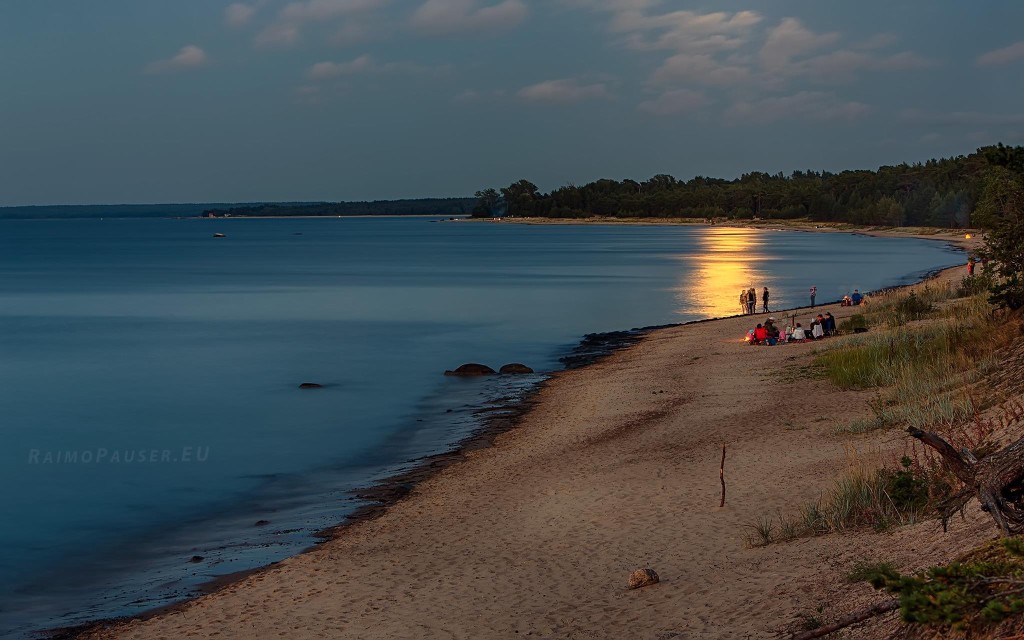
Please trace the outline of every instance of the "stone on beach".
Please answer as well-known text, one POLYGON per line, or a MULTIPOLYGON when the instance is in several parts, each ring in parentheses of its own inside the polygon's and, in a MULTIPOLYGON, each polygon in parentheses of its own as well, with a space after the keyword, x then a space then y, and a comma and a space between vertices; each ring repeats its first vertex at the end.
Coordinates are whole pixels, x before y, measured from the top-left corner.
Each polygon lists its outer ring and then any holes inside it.
POLYGON ((502 366, 499 371, 500 374, 534 374, 534 369, 520 363, 511 363, 502 366))
POLYGON ((476 363, 468 363, 462 365, 453 371, 449 370, 446 370, 444 375, 451 376, 460 376, 464 377, 477 376, 494 375, 496 372, 488 366, 476 363))
POLYGON ((658 583, 660 579, 657 573, 652 568, 636 569, 631 573, 628 580, 628 589, 634 589, 640 588, 658 583))

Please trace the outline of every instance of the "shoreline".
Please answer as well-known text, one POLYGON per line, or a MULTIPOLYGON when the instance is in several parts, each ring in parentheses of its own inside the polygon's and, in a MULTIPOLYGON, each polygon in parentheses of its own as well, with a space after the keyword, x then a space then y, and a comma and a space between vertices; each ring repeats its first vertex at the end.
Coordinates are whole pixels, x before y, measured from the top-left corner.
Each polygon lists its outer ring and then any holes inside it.
MULTIPOLYGON (((484 420, 482 427, 454 445, 451 451, 422 458, 411 468, 359 492, 360 496, 374 501, 359 508, 342 522, 317 534, 323 541, 295 556, 260 568, 218 577, 203 585, 198 596, 151 610, 137 616, 100 620, 76 627, 51 630, 50 638, 80 638, 119 637, 119 632, 143 622, 167 617, 171 614, 182 614, 213 594, 222 594, 254 579, 260 580, 283 564, 313 555, 333 543, 344 540, 347 533, 376 521, 432 480, 449 472, 455 472, 477 452, 506 446, 500 440, 522 422, 530 417, 545 400, 541 397, 550 386, 559 384, 572 374, 598 368, 604 359, 639 350, 648 342, 661 339, 666 332, 681 331, 695 325, 730 322, 749 322, 745 314, 718 318, 707 318, 676 324, 585 336, 574 352, 584 346, 589 338, 596 336, 599 342, 606 336, 619 341, 594 359, 578 364, 567 363, 564 370, 553 372, 506 411, 484 420)), ((915 286, 959 269, 955 266, 930 272, 914 283, 884 288, 879 292, 915 286)), ((944 241, 965 251, 973 247, 962 238, 935 235, 921 236, 925 239, 944 241)), ((809 306, 771 312, 780 316, 809 311, 809 306)), ((816 305, 813 309, 823 311, 837 303, 827 302, 816 305)), ((864 235, 888 235, 907 236, 876 231, 864 235)), ((412 500, 423 499, 413 495, 412 500)), ((563 361, 571 359, 571 353, 563 361)))
POLYGON ((94 633, 128 622, 147 620, 177 613, 193 601, 218 592, 251 576, 263 573, 283 561, 316 551, 320 546, 342 536, 348 529, 378 518, 403 499, 418 485, 447 468, 463 461, 470 452, 491 447, 498 436, 514 428, 536 406, 536 397, 551 380, 567 373, 593 365, 621 350, 635 345, 652 331, 687 324, 714 321, 717 317, 670 324, 596 333, 583 335, 576 346, 566 351, 558 360, 564 365, 562 369, 544 373, 544 379, 538 381, 520 398, 492 408, 477 407, 471 411, 477 415, 488 414, 470 434, 454 442, 448 450, 411 460, 408 468, 388 476, 377 482, 352 489, 351 497, 363 502, 339 522, 313 532, 311 545, 283 559, 260 566, 216 576, 197 585, 193 595, 131 615, 103 618, 77 625, 39 630, 34 635, 52 640, 70 640, 93 637, 94 633))

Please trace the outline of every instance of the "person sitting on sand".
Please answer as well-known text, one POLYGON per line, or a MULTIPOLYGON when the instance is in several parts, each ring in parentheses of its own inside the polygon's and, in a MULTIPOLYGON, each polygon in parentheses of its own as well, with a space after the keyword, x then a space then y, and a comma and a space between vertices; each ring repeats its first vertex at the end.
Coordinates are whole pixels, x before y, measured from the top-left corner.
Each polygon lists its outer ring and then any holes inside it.
POLYGON ((766 341, 769 346, 773 346, 777 344, 779 340, 780 334, 779 330, 775 324, 775 318, 769 318, 765 325, 767 336, 766 341))
POLYGON ((835 319, 830 312, 826 312, 824 319, 824 325, 825 335, 830 336, 836 335, 836 323, 835 319))
POLYGON ((824 337, 824 332, 823 328, 822 323, 818 318, 814 318, 811 325, 812 331, 811 335, 815 339, 819 339, 824 337))
POLYGON ((845 307, 852 306, 852 301, 849 295, 844 295, 841 301, 841 306, 845 307))
POLYGON ((801 324, 797 323, 795 328, 792 333, 792 340, 797 341, 802 341, 807 339, 806 333, 801 324))
POLYGON ((851 303, 853 306, 857 306, 861 304, 863 297, 856 288, 851 296, 851 303))
POLYGON ((761 344, 766 341, 768 336, 767 331, 763 325, 759 323, 756 327, 754 333, 754 344, 761 344))

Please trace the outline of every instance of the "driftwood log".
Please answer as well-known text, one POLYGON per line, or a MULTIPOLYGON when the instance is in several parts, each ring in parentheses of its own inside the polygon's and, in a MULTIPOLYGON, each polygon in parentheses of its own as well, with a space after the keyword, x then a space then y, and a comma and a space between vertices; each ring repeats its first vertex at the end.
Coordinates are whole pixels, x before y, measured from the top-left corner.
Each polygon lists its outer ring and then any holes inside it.
POLYGON ((979 460, 967 448, 959 451, 943 438, 934 433, 915 428, 909 428, 908 433, 936 451, 950 470, 964 485, 960 491, 943 502, 940 506, 944 529, 950 517, 963 509, 972 498, 977 497, 985 511, 991 516, 1004 536, 1024 533, 1024 437, 1003 449, 986 456, 979 460))
POLYGON ((792 636, 792 640, 810 640, 823 637, 845 628, 874 617, 898 610, 900 606, 899 600, 889 600, 853 612, 841 618, 830 624, 824 625, 815 629, 799 633, 792 636))

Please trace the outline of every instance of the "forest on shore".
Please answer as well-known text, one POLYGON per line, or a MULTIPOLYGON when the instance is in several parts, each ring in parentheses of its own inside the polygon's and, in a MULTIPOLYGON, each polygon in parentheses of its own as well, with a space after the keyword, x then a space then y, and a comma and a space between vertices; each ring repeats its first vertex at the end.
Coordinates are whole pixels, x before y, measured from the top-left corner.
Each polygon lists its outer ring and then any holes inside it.
POLYGON ((581 186, 570 184, 542 194, 532 182, 522 179, 502 189, 489 188, 477 192, 473 216, 482 217, 501 215, 571 218, 592 216, 763 219, 807 218, 812 220, 870 225, 903 226, 970 227, 971 215, 983 192, 989 167, 988 155, 1010 149, 999 143, 967 155, 881 167, 876 170, 814 171, 795 171, 790 174, 751 172, 732 180, 698 176, 684 182, 670 175, 659 174, 645 181, 601 179, 581 186))

